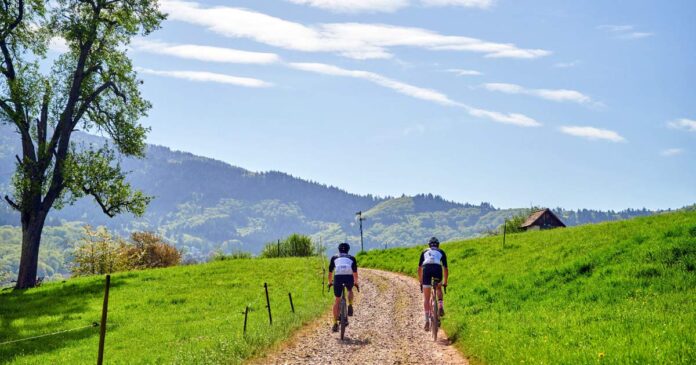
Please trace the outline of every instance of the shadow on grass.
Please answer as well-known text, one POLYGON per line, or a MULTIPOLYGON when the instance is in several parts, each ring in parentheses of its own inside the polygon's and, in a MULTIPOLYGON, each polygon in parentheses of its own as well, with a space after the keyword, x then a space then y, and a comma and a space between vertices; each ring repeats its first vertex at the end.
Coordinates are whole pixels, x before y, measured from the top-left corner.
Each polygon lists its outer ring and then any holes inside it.
MULTIPOLYGON (((0 293, 0 342, 11 341, 86 326, 100 321, 101 311, 94 311, 93 302, 101 303, 104 291, 104 280, 96 280, 88 282, 74 283, 68 282, 52 284, 34 289, 16 290, 0 293), (40 320, 43 318, 52 318, 50 323, 40 320)), ((72 342, 93 336, 97 337, 99 333, 97 326, 83 329, 5 345, 0 345, 0 363, 6 363, 18 356, 46 353, 68 346, 72 342)), ((122 285, 123 281, 111 282, 111 289, 122 285)), ((95 355, 97 343, 95 337, 95 355)))

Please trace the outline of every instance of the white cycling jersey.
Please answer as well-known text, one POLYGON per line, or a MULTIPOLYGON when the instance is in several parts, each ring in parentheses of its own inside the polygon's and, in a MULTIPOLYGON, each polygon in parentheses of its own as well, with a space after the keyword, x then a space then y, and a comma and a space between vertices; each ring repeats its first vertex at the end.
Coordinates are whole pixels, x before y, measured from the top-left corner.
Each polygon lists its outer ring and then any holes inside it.
POLYGON ((429 264, 433 264, 442 265, 443 257, 443 252, 438 249, 435 249, 431 248, 426 250, 423 253, 423 260, 422 265, 429 264))

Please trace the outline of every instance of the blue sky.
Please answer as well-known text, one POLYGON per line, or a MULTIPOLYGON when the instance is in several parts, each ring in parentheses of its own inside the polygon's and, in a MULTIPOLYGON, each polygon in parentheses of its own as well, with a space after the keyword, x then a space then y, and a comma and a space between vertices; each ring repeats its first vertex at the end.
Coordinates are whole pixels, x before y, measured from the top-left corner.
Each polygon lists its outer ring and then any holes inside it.
POLYGON ((161 6, 170 14, 162 29, 133 43, 130 53, 144 80, 144 95, 155 104, 144 124, 151 127, 149 142, 222 160, 255 171, 277 170, 363 194, 390 195, 433 193, 461 202, 488 201, 501 208, 537 205, 577 208, 623 209, 628 207, 673 208, 696 202, 696 73, 696 2, 690 1, 354 0, 166 1, 161 6))

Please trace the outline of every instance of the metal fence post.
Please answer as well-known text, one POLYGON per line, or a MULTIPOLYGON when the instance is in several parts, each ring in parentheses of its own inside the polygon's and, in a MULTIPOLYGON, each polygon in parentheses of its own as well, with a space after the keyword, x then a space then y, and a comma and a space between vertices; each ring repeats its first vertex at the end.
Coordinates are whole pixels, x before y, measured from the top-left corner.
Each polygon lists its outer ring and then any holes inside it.
POLYGON ((296 313, 295 312, 294 306, 291 293, 288 293, 289 297, 289 300, 291 308, 292 313, 296 313))
POLYGON ((103 355, 105 340, 107 319, 108 303, 109 292, 110 284, 110 275, 106 275, 105 290, 104 296, 102 313, 100 329, 100 336, 98 352, 98 358, 97 365, 103 365, 103 355))

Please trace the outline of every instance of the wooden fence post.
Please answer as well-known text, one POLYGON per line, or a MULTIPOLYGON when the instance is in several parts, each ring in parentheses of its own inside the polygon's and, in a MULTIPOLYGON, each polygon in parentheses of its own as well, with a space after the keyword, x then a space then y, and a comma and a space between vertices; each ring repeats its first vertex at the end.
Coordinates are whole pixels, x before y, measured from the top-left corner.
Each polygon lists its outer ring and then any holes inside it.
POLYGON ((106 275, 105 290, 104 296, 102 313, 100 329, 100 336, 98 352, 98 358, 97 365, 103 365, 103 355, 105 340, 107 319, 108 303, 109 292, 110 284, 110 275, 106 275))
POLYGON ((291 294, 292 293, 288 293, 289 297, 289 300, 291 308, 292 313, 295 313, 294 305, 293 302, 291 294))
POLYGON ((272 318, 271 309, 268 291, 268 287, 267 283, 264 283, 265 292, 267 304, 269 318, 269 322, 271 326, 272 324, 272 318))
POLYGON ((247 304, 244 314, 244 321, 243 334, 246 335, 247 326, 247 322, 249 307, 247 304))

